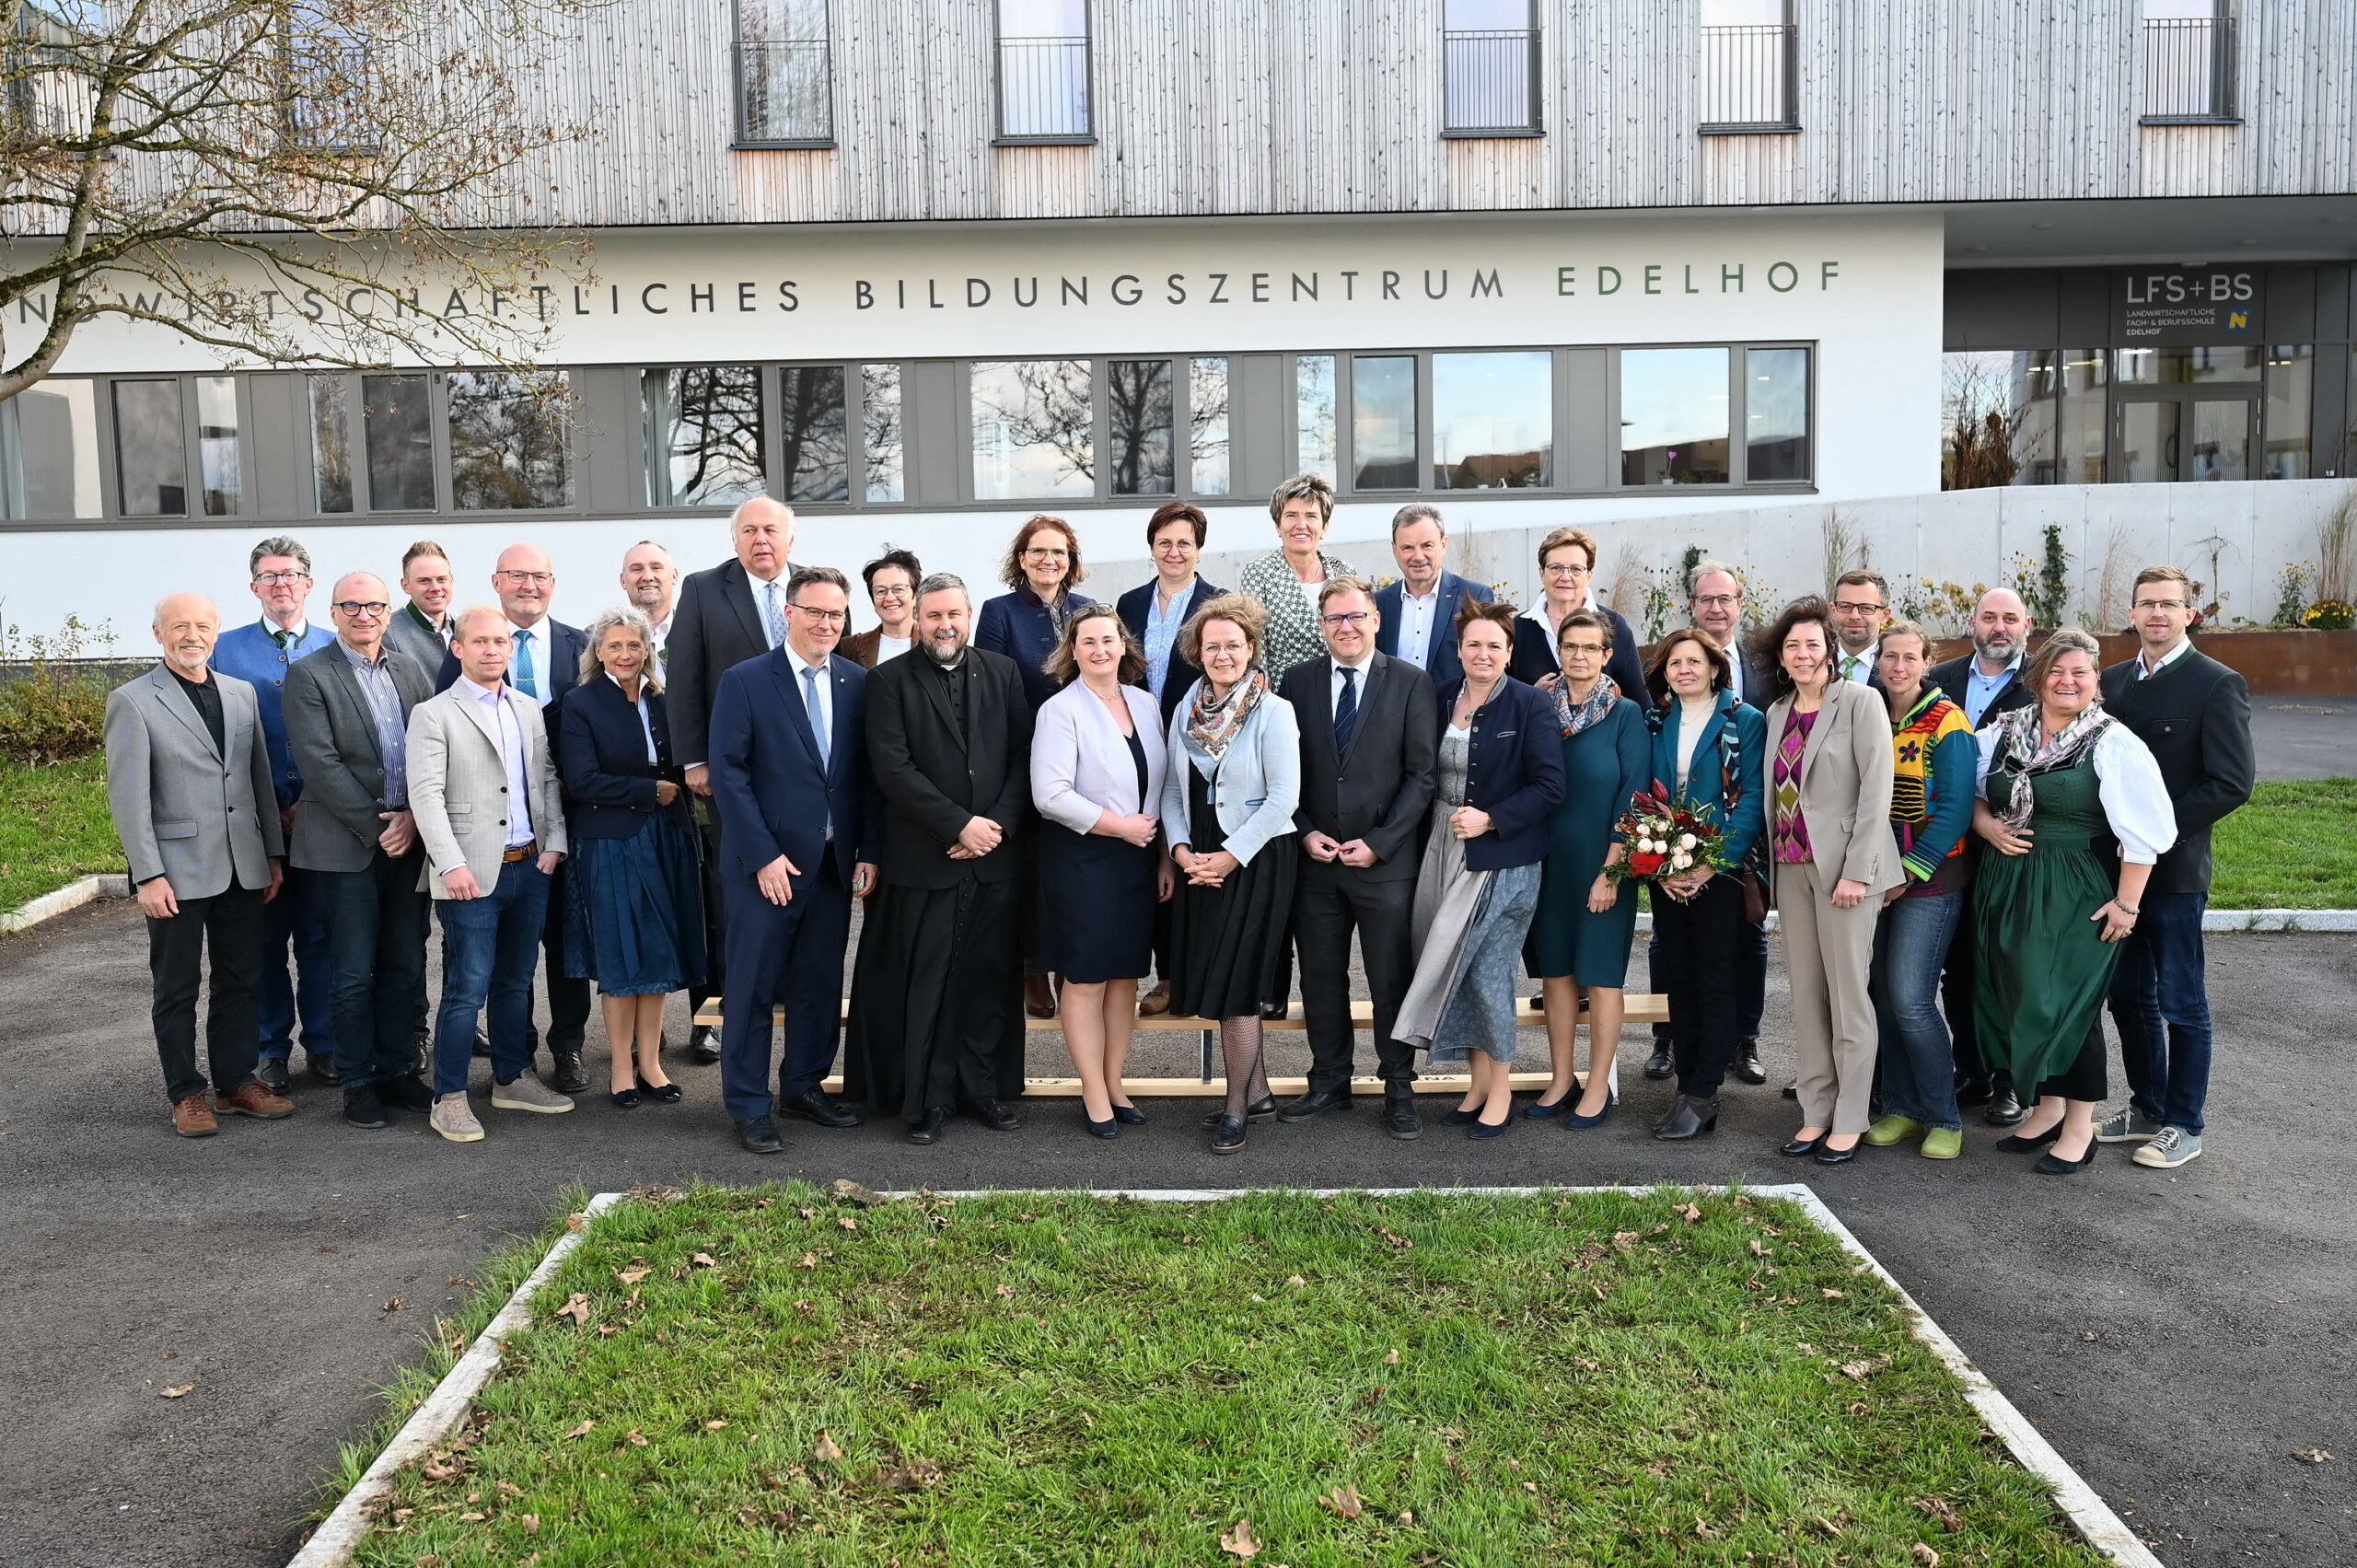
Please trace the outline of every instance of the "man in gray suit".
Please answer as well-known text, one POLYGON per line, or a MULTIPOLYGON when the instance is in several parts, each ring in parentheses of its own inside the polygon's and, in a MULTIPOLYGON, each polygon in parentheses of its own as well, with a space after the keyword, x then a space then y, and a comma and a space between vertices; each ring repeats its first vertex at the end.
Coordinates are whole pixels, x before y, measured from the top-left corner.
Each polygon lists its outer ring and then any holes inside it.
POLYGON ((337 640, 292 665, 285 679, 284 708, 290 749, 307 785, 291 834, 290 861, 313 875, 328 930, 335 1041, 347 1122, 370 1130, 387 1126, 386 1106, 430 1111, 433 1094, 415 1074, 412 1053, 417 994, 421 987, 429 900, 422 889, 423 860, 408 796, 405 729, 411 711, 432 694, 429 671, 388 644, 393 597, 381 578, 361 571, 336 582, 330 607, 337 640))
POLYGON ((211 599, 177 594, 158 602, 153 628, 166 657, 157 668, 110 693, 104 725, 109 806, 149 931, 154 1028, 176 1132, 186 1138, 217 1133, 216 1110, 276 1120, 296 1108, 257 1082, 257 987, 263 957, 263 908, 281 887, 284 839, 257 698, 251 685, 209 669, 220 618, 211 599), (196 1009, 206 943, 212 946, 211 995, 206 1031, 211 1079, 196 1066, 196 1009))

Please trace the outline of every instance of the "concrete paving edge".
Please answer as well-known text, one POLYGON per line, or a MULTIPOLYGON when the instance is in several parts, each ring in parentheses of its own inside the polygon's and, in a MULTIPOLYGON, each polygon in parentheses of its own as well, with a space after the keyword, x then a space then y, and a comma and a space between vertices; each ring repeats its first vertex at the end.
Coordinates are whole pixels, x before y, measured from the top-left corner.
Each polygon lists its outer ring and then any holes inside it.
MULTIPOLYGON (((586 1226, 563 1235, 459 1359, 293 1558, 288 1568, 343 1568, 372 1527, 368 1507, 388 1490, 398 1470, 424 1455, 467 1417, 476 1395, 498 1366, 504 1340, 530 1320, 529 1302, 586 1235, 586 1226)), ((622 1200, 624 1193, 608 1192, 596 1195, 582 1213, 593 1218, 622 1200)))
POLYGON ((0 915, 0 935, 12 934, 81 907, 100 897, 130 897, 127 874, 87 876, 0 915))
MULTIPOLYGON (((1747 1193, 1793 1202, 1893 1290, 1909 1316, 1911 1331, 1958 1380, 1968 1400, 2020 1463, 2053 1488, 2057 1502, 2090 1545, 2124 1568, 2165 1568, 2158 1559, 1977 1366, 1806 1184, 1746 1186, 1747 1193)), ((528 1301, 578 1244, 586 1227, 561 1238, 291 1562, 288 1568, 343 1568, 372 1525, 366 1511, 401 1467, 419 1458, 466 1417, 474 1397, 498 1365, 501 1342, 529 1319, 528 1301)), ((1576 1186, 1545 1189, 1526 1186, 1364 1189, 1080 1189, 1080 1195, 1148 1202, 1217 1202, 1257 1191, 1280 1191, 1323 1198, 1349 1192, 1388 1197, 1432 1191, 1481 1195, 1530 1196, 1542 1192, 1651 1194, 1659 1187, 1576 1186)), ((995 1197, 1021 1189, 879 1192, 887 1200, 926 1196, 959 1199, 995 1197)), ((604 1212, 626 1195, 610 1191, 597 1195, 583 1212, 591 1217, 604 1212)), ((1713 1184, 1691 1191, 1724 1193, 1729 1188, 1713 1184)))

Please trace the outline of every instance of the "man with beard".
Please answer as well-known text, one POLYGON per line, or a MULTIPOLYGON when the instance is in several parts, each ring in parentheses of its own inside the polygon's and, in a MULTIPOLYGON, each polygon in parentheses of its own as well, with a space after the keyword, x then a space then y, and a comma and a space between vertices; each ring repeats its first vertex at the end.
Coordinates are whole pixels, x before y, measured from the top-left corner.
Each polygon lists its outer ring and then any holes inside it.
MULTIPOLYGON (((2031 704, 2036 697, 2020 680, 2032 620, 2019 594, 1998 587, 1982 594, 1970 622, 1974 652, 1942 663, 1929 670, 1927 681, 1961 708, 1976 731, 2010 711, 2031 704)), ((1960 1107, 1985 1106, 1984 1119, 1991 1125, 2009 1126, 2021 1121, 2025 1111, 2006 1072, 1991 1065, 1981 1051, 1974 1022, 1975 950, 1969 921, 1958 922, 1943 970, 1942 997, 1953 1040, 1960 1107)), ((1967 874, 1980 850, 1979 835, 1966 835, 1967 874)))
POLYGON ((675 597, 681 576, 668 549, 653 540, 641 540, 626 555, 620 573, 620 582, 628 602, 646 616, 655 640, 650 651, 656 679, 664 679, 664 656, 671 631, 675 597))
POLYGON ((1020 1121, 1004 1102, 1021 1094, 1024 1074, 1020 958, 1021 824, 1028 807, 1031 712, 1014 660, 970 645, 973 606, 961 578, 936 573, 919 583, 914 627, 921 656, 889 660, 866 681, 866 737, 871 774, 886 803, 880 883, 860 943, 845 1057, 846 1092, 878 1110, 897 1106, 915 1144, 933 1144, 961 1100, 987 1128, 1013 1131, 1020 1121))

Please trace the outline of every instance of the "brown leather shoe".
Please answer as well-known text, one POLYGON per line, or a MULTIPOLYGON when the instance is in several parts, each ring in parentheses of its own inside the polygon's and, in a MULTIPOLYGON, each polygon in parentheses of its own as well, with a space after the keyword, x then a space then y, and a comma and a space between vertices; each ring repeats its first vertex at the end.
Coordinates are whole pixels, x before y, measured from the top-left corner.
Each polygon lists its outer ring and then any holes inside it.
POLYGON ((1042 1020, 1057 1017, 1058 1007, 1055 988, 1049 974, 1032 974, 1025 976, 1025 1009, 1029 1017, 1042 1020))
POLYGON ((201 1091, 175 1102, 172 1109, 173 1129, 179 1136, 191 1138, 214 1136, 219 1132, 219 1123, 206 1093, 201 1091))
POLYGON ((250 1079, 227 1095, 215 1094, 215 1100, 217 1109, 263 1119, 278 1119, 293 1114, 296 1107, 292 1101, 273 1093, 257 1081, 250 1079))
POLYGON ((1137 1011, 1140 1016, 1153 1016, 1167 1014, 1170 1005, 1170 993, 1167 981, 1156 984, 1140 999, 1137 1011))

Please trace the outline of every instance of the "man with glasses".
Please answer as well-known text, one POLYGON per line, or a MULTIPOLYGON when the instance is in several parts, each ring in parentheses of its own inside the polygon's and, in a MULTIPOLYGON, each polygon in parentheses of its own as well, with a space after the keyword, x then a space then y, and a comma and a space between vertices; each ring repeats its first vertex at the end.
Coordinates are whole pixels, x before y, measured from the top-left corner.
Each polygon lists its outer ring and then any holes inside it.
POLYGON ((1889 618, 1887 582, 1879 573, 1859 567, 1843 573, 1836 580, 1829 597, 1839 647, 1834 654, 1834 673, 1839 679, 1881 690, 1876 666, 1879 637, 1889 618))
POLYGON ((645 616, 654 637, 650 651, 657 680, 664 679, 664 653, 669 637, 679 574, 668 549, 653 540, 641 540, 625 554, 619 579, 627 601, 645 616))
POLYGON ((455 577, 447 552, 435 541, 422 539, 411 544, 402 556, 400 589, 408 598, 393 613, 386 628, 384 640, 389 647, 412 658, 431 678, 450 650, 452 636, 449 609, 455 591, 455 577))
POLYGON ((1296 884, 1293 920, 1312 1065, 1306 1092, 1276 1113, 1285 1122, 1300 1122, 1350 1105, 1356 1043, 1349 981, 1351 936, 1355 927, 1373 1004, 1372 1019, 1388 1136, 1408 1141, 1419 1136, 1413 1051, 1392 1034, 1415 968, 1411 924, 1422 827, 1435 786, 1439 726, 1434 684, 1416 667, 1377 650, 1381 622, 1371 584, 1345 575, 1329 580, 1319 592, 1319 625, 1329 654, 1289 669, 1281 689, 1299 721, 1302 787, 1295 824, 1305 856, 1296 884))
MULTIPOLYGON (((577 683, 587 640, 582 630, 554 620, 550 611, 557 578, 550 556, 538 545, 520 543, 508 547, 498 556, 491 580, 506 621, 508 686, 540 708, 544 727, 554 729, 553 705, 577 683)), ((552 865, 543 938, 545 983, 551 1019, 547 1041, 553 1063, 552 1082, 564 1094, 583 1093, 589 1084, 581 1058, 592 998, 589 981, 568 975, 565 959, 566 871, 561 861, 552 865)), ((437 673, 436 691, 447 690, 461 675, 460 654, 454 646, 437 673)), ((540 1038, 536 1025, 527 1028, 531 1049, 537 1051, 540 1038)))
POLYGON ((2101 673, 2104 708, 2151 749, 2168 789, 2178 829, 2177 842, 2154 866, 2111 983, 2109 1004, 2119 1032, 2131 1103, 2101 1124, 2099 1142, 2141 1144, 2131 1156, 2138 1165, 2171 1170, 2200 1156, 2212 1045, 2201 931, 2212 872, 2211 829, 2250 798, 2255 776, 2247 685, 2239 674, 2193 647, 2189 632, 2197 618, 2190 582, 2182 570, 2166 564, 2140 571, 2131 592, 2131 621, 2140 644, 2137 656, 2101 673))
POLYGON ((1455 619, 1458 607, 1468 598, 1489 603, 1492 590, 1445 569, 1448 540, 1440 512, 1429 504, 1412 503, 1399 509, 1391 523, 1391 549, 1401 575, 1399 581, 1383 587, 1375 596, 1379 651, 1424 672, 1436 689, 1462 674, 1457 655, 1455 619))
MULTIPOLYGON (((334 643, 333 633, 307 622, 306 602, 313 585, 310 556, 299 541, 281 535, 260 541, 250 554, 250 589, 262 609, 259 621, 223 631, 213 652, 212 668, 251 684, 257 697, 283 833, 291 833, 304 783, 288 747, 282 699, 293 663, 334 643)), ((308 1067, 324 1083, 342 1081, 336 1063, 329 947, 315 883, 308 874, 289 865, 281 891, 264 909, 264 953, 256 995, 260 1040, 256 1076, 272 1093, 285 1093, 297 1019, 308 1067)))
POLYGON ((334 587, 330 608, 337 636, 328 646, 299 660, 288 672, 284 703, 290 747, 306 781, 305 805, 295 819, 288 864, 313 878, 325 919, 345 1120, 356 1128, 382 1129, 389 1106, 424 1113, 432 1109, 433 1094, 413 1070, 412 1041, 430 900, 423 885, 424 859, 408 798, 406 728, 411 711, 432 695, 431 676, 417 661, 389 645, 393 597, 380 577, 366 572, 347 574, 334 587))

